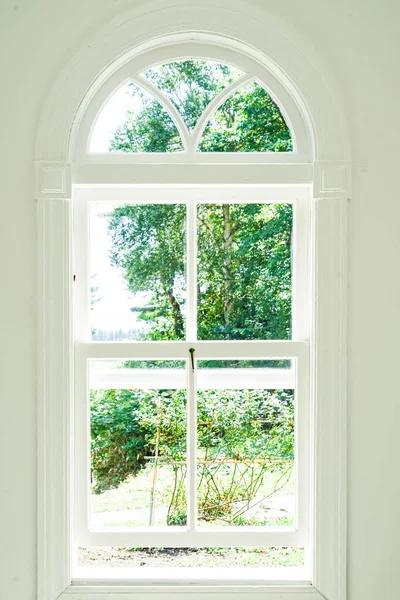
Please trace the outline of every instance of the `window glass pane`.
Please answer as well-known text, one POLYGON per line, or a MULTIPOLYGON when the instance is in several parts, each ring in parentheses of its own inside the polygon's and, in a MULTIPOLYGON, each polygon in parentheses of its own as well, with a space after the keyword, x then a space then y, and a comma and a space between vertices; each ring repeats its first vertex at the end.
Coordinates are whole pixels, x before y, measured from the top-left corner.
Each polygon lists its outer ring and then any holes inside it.
POLYGON ((184 149, 180 135, 172 118, 163 106, 153 97, 136 84, 131 82, 119 89, 105 105, 98 117, 94 126, 89 148, 89 152, 180 152, 184 149))
POLYGON ((266 91, 258 83, 254 82, 238 90, 223 103, 215 112, 208 123, 198 146, 198 150, 204 152, 285 152, 293 150, 292 141, 290 131, 281 113, 279 108, 266 91))
POLYGON ((184 61, 176 61, 153 67, 142 74, 145 78, 158 88, 174 105, 182 117, 189 130, 193 129, 204 110, 214 97, 243 73, 234 67, 212 61, 200 60, 188 60, 184 61))
POLYGON ((133 361, 118 361, 90 360, 90 378, 91 481, 91 506, 90 525, 97 527, 138 527, 183 525, 182 511, 178 513, 177 507, 186 507, 186 366, 184 361, 176 361, 171 369, 167 361, 133 361))
MULTIPOLYGON (((202 370, 207 369, 212 369, 225 368, 234 369, 242 372, 243 369, 252 369, 252 373, 276 373, 285 374, 292 373, 291 360, 289 359, 271 359, 244 359, 198 360, 197 362, 198 368, 202 370)), ((200 371, 200 377, 202 372, 200 371)), ((236 371, 232 373, 235 374, 236 371)))
MULTIPOLYGON (((245 526, 286 527, 295 525, 294 446, 294 393, 295 377, 292 369, 266 368, 240 370, 241 385, 235 378, 235 370, 216 368, 219 385, 212 389, 212 361, 208 361, 208 367, 205 371, 204 381, 210 373, 210 383, 197 391, 198 444, 198 518, 200 527, 245 526), (285 382, 286 389, 279 388, 285 382)), ((201 366, 197 378, 202 379, 201 366)))
POLYGON ((186 207, 181 204, 100 204, 91 204, 90 222, 91 331, 93 341, 118 341, 126 339, 149 340, 176 340, 185 338, 186 320, 186 207))
POLYGON ((198 285, 198 338, 202 340, 254 340, 271 339, 282 340, 291 338, 291 302, 292 292, 291 255, 293 208, 291 204, 199 204, 197 209, 198 229, 198 257, 197 261, 198 285))
POLYGON ((261 360, 257 359, 225 359, 223 360, 201 360, 197 361, 197 388, 212 390, 220 389, 224 390, 229 389, 253 389, 259 387, 266 390, 274 390, 279 388, 290 389, 294 389, 295 385, 295 370, 290 359, 282 359, 278 360, 266 359, 261 360))
POLYGON ((107 568, 120 567, 140 568, 145 573, 147 568, 209 568, 234 567, 235 571, 239 567, 253 568, 260 567, 298 567, 304 565, 304 548, 290 547, 229 547, 207 548, 148 548, 94 547, 84 548, 80 547, 78 551, 78 566, 107 568))

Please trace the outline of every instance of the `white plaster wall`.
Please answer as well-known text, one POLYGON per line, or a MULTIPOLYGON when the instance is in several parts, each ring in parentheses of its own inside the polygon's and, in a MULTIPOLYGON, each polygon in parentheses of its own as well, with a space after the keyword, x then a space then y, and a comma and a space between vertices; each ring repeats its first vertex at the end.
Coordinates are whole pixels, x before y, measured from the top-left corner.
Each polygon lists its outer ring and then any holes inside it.
MULTIPOLYGON (((400 4, 395 0, 248 0, 249 10, 254 3, 289 23, 303 51, 316 52, 336 80, 340 96, 345 100, 354 167, 354 190, 350 211, 349 244, 350 289, 349 306, 349 513, 348 564, 349 600, 396 600, 400 595, 400 521, 399 429, 400 419, 400 392, 397 384, 400 330, 400 202, 398 188, 400 119, 398 115, 400 46, 399 39, 400 4)), ((114 0, 0 0, 0 185, 2 215, 0 221, 0 401, 0 600, 35 600, 36 472, 35 447, 36 380, 35 282, 35 206, 32 195, 33 144, 40 108, 58 69, 95 28, 132 3, 114 0)))

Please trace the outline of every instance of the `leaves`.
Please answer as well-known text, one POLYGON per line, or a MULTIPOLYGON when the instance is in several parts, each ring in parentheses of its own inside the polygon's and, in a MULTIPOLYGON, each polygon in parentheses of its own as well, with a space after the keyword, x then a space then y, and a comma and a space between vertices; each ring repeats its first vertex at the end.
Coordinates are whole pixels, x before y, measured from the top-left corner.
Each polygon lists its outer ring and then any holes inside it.
MULTIPOLYGON (((198 204, 198 339, 289 339, 291 335, 291 239, 293 213, 291 204, 232 204, 198 204)), ((265 473, 280 469, 282 480, 291 475, 279 465, 279 461, 294 461, 294 398, 292 390, 202 390, 198 395, 199 510, 202 519, 230 518, 238 523, 242 517, 233 511, 238 502, 250 503, 260 489, 265 473)), ((184 523, 186 509, 184 487, 186 452, 186 392, 182 390, 110 390, 91 392, 92 465, 97 491, 117 485, 129 475, 138 473, 154 454, 157 438, 159 442, 159 457, 172 463, 175 481, 168 513, 168 523, 184 523)), ((128 290, 133 294, 146 292, 149 301, 132 308, 148 326, 143 338, 153 340, 185 340, 186 280, 186 205, 178 204, 142 204, 118 206, 107 217, 112 248, 110 258, 112 264, 121 268, 128 290)), ((206 128, 199 149, 208 152, 287 151, 292 149, 290 133, 277 106, 260 85, 253 83, 237 91, 215 113, 206 128)), ((162 90, 180 112, 189 128, 193 128, 210 100, 238 74, 234 69, 201 61, 180 61, 148 70, 144 76, 162 90)), ((182 149, 175 125, 158 102, 148 97, 136 86, 132 90, 143 102, 119 130, 111 144, 111 149, 121 151, 176 151, 182 149)), ((138 361, 130 361, 125 367, 147 367, 138 361)), ((221 362, 220 367, 236 366, 235 361, 221 362)))
POLYGON ((188 60, 167 63, 154 68, 149 69, 144 73, 144 77, 163 92, 166 97, 171 101, 180 114, 189 129, 193 129, 204 110, 215 96, 242 73, 230 66, 211 61, 197 60, 188 60))
POLYGON ((118 206, 109 216, 108 229, 111 237, 112 247, 110 258, 111 264, 121 267, 130 293, 151 292, 152 297, 148 305, 133 309, 141 312, 141 319, 153 324, 150 339, 184 339, 184 317, 182 306, 185 302, 185 243, 185 206, 177 204, 138 204, 118 206))
POLYGON ((292 141, 290 132, 278 107, 264 89, 258 83, 254 82, 237 91, 231 96, 219 107, 210 120, 205 129, 199 145, 199 150, 203 152, 279 152, 292 151, 292 141))
POLYGON ((126 120, 124 124, 118 128, 113 139, 110 143, 109 150, 123 152, 179 152, 183 150, 182 142, 178 131, 175 124, 170 116, 158 101, 144 92, 141 88, 134 84, 131 84, 132 93, 136 98, 140 100, 140 108, 128 111, 126 120))
MULTIPOLYGON (((233 93, 213 114, 202 135, 198 148, 202 152, 289 152, 293 150, 291 134, 278 106, 262 86, 254 81, 233 93)), ((171 62, 149 69, 144 73, 144 77, 161 91, 171 102, 179 112, 189 130, 193 130, 207 106, 224 88, 235 80, 241 73, 233 67, 209 61, 197 60, 171 62)), ((128 111, 126 121, 119 127, 110 143, 109 150, 123 152, 180 152, 184 150, 181 138, 173 120, 166 110, 155 98, 142 90, 137 84, 131 83, 130 87, 137 104, 135 109, 128 111)))

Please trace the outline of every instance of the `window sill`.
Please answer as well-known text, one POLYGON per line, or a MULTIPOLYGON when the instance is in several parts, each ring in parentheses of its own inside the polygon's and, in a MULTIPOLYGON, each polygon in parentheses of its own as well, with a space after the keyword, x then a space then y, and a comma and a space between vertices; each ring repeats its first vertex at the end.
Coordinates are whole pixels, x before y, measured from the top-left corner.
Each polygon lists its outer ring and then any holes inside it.
POLYGON ((178 594, 180 599, 205 598, 209 600, 218 600, 222 598, 240 600, 245 600, 250 597, 255 599, 282 600, 326 600, 310 582, 303 581, 281 582, 276 581, 242 582, 234 581, 226 582, 209 580, 200 582, 192 580, 181 581, 171 580, 169 584, 164 580, 157 583, 153 581, 134 581, 122 578, 108 582, 98 580, 76 580, 59 596, 58 600, 96 600, 105 597, 109 600, 135 600, 144 597, 148 600, 157 600, 161 597, 165 600, 174 600, 178 594))
POLYGON ((62 593, 58 600, 96 600, 104 596, 109 600, 136 600, 145 596, 147 600, 158 600, 160 596, 165 600, 173 600, 178 594, 180 599, 203 598, 214 600, 233 597, 237 600, 245 600, 249 597, 272 600, 323 600, 323 596, 312 586, 307 569, 302 567, 292 568, 251 568, 247 569, 223 568, 152 568, 132 569, 124 567, 114 567, 109 569, 102 567, 77 567, 74 571, 74 578, 71 585, 62 593))
POLYGON ((169 586, 196 585, 230 585, 234 582, 235 586, 266 585, 276 584, 283 585, 305 584, 310 585, 310 571, 305 567, 244 567, 240 568, 232 567, 140 567, 142 568, 81 566, 73 569, 72 577, 73 585, 96 585, 100 583, 113 584, 122 582, 126 585, 155 586, 165 585, 169 586))

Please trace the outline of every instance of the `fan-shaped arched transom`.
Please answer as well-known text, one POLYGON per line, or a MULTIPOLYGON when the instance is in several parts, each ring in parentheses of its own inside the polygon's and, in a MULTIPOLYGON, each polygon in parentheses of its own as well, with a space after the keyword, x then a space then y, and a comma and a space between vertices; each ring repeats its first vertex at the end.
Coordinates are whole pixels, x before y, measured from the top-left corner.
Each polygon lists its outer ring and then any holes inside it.
POLYGON ((129 81, 113 95, 103 108, 96 121, 90 141, 90 152, 178 152, 189 150, 208 152, 283 152, 292 151, 293 145, 290 130, 278 106, 265 89, 248 74, 226 64, 198 59, 166 62, 148 69, 139 75, 136 81, 129 81))
POLYGON ((228 55, 229 61, 200 57, 178 57, 156 62, 151 52, 150 56, 142 55, 113 75, 101 88, 84 119, 78 135, 78 154, 89 156, 104 155, 108 156, 156 154, 158 162, 163 154, 177 154, 197 160, 206 154, 226 156, 239 153, 266 154, 266 161, 272 153, 308 154, 308 142, 300 115, 280 97, 278 86, 269 72, 254 61, 228 55))

